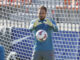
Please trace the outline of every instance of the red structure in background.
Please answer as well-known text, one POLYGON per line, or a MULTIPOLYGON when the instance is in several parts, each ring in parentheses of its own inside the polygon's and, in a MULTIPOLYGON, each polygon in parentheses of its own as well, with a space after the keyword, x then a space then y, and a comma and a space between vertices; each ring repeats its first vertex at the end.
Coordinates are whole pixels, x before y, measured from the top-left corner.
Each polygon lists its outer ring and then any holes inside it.
POLYGON ((64 4, 62 6, 60 5, 56 6, 57 9, 72 9, 72 10, 76 9, 77 12, 80 7, 80 0, 64 0, 64 4))
POLYGON ((18 7, 16 6, 20 7, 20 5, 24 5, 31 4, 31 0, 29 0, 29 3, 28 0, 0 0, 0 7, 3 6, 11 6, 18 7), (21 2, 22 2, 22 3, 21 4, 21 2))

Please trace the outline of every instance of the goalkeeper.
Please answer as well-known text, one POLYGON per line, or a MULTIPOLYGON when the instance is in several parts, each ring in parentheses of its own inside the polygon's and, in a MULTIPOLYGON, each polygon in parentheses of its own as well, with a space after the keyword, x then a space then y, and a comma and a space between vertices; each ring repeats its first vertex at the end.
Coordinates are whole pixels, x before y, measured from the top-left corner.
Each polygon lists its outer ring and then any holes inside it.
POLYGON ((36 39, 36 36, 35 38, 34 51, 33 55, 33 59, 31 60, 54 60, 54 50, 52 40, 52 32, 58 32, 58 29, 54 20, 50 19, 46 19, 47 9, 46 7, 42 6, 41 5, 38 11, 38 19, 32 20, 30 24, 29 28, 34 34, 35 35, 36 35, 36 32, 41 29, 46 31, 48 35, 48 38, 45 40, 47 41, 41 42, 36 39))
POLYGON ((4 47, 0 45, 0 60, 5 60, 4 53, 4 47))

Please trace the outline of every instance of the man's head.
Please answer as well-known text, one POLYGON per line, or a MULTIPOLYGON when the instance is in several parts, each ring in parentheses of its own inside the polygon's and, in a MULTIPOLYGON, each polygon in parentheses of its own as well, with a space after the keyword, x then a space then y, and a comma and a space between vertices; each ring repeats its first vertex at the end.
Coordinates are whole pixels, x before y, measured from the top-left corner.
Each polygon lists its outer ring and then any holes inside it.
POLYGON ((40 6, 40 7, 38 11, 38 16, 40 20, 44 20, 46 16, 47 12, 47 8, 43 6, 40 6))

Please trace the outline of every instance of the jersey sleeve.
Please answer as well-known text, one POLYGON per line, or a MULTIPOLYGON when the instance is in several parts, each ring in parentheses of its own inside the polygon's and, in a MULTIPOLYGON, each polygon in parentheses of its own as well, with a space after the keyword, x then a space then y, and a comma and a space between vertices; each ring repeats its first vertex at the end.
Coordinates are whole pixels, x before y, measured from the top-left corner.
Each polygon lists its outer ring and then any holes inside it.
POLYGON ((4 57, 4 47, 0 45, 0 60, 5 60, 4 57))
POLYGON ((58 32, 58 28, 55 21, 51 19, 50 20, 52 23, 52 28, 54 32, 58 32))

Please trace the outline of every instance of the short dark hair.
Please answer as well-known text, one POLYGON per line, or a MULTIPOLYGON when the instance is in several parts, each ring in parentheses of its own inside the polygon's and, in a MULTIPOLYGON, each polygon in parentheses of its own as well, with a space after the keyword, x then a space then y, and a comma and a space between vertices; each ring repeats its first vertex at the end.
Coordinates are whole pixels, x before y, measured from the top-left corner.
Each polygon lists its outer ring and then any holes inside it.
POLYGON ((44 9, 47 13, 47 8, 44 6, 40 6, 39 9, 44 9))

